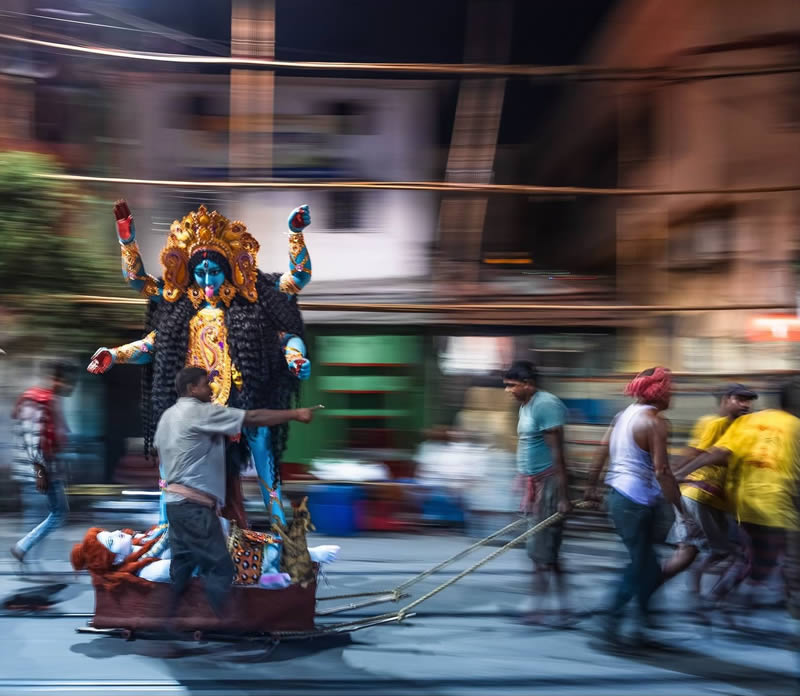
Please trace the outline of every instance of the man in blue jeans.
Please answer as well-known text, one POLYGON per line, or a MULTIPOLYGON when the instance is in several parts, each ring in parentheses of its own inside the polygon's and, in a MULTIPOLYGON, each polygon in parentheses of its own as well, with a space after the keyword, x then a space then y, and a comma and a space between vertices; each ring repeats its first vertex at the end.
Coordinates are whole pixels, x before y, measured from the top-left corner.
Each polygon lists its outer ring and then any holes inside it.
POLYGON ((609 647, 619 647, 619 625, 625 605, 635 597, 638 605, 640 624, 639 644, 646 642, 641 634, 642 625, 649 623, 650 601, 653 594, 663 581, 662 571, 654 546, 657 540, 660 510, 665 500, 683 513, 679 488, 668 463, 667 448, 669 425, 661 413, 669 408, 672 394, 671 372, 661 366, 641 372, 627 387, 625 393, 636 401, 616 416, 596 456, 589 478, 589 484, 585 497, 587 501, 600 501, 596 486, 607 459, 609 466, 605 482, 609 486, 608 509, 615 528, 630 555, 630 562, 621 576, 610 607, 603 637, 609 647))
POLYGON ((29 551, 55 529, 66 523, 69 507, 65 488, 66 470, 60 456, 66 446, 68 430, 63 415, 60 402, 61 398, 69 396, 74 389, 76 370, 72 364, 60 361, 50 365, 50 379, 48 387, 35 387, 27 390, 20 396, 13 413, 17 438, 13 470, 16 479, 23 482, 23 497, 25 510, 35 507, 35 497, 45 494, 49 513, 45 519, 11 547, 10 553, 22 563, 29 551))

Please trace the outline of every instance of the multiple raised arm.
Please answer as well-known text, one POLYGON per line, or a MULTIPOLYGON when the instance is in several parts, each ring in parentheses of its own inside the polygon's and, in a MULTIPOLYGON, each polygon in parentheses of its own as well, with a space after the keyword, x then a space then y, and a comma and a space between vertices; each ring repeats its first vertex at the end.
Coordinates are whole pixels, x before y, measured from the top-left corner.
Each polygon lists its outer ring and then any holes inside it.
POLYGON ((161 297, 163 282, 146 273, 139 249, 135 237, 135 227, 132 214, 125 200, 119 200, 115 204, 113 209, 116 221, 116 230, 121 249, 122 269, 123 276, 131 288, 148 298, 159 301, 161 297))
POLYGON ((281 336, 285 359, 290 372, 300 379, 305 380, 310 377, 311 369, 311 364, 307 357, 306 347, 304 342, 300 337, 293 334, 286 333, 282 333, 281 336))
MULTIPOLYGON (((157 332, 153 331, 142 339, 134 342, 113 348, 100 347, 93 355, 87 369, 91 374, 101 374, 109 370, 114 364, 133 364, 142 365, 152 362, 156 344, 157 332)), ((294 376, 301 380, 310 378, 311 364, 306 355, 306 347, 304 341, 297 335, 286 333, 281 333, 281 340, 287 367, 294 376)))
MULTIPOLYGON (((160 301, 162 296, 163 281, 146 273, 135 236, 135 227, 132 214, 126 201, 118 200, 114 206, 117 235, 121 250, 123 276, 130 287, 151 300, 160 301)), ((291 295, 297 294, 310 282, 312 273, 310 256, 304 241, 303 231, 311 222, 308 204, 294 210, 288 219, 289 233, 289 270, 279 277, 277 284, 281 291, 291 295)), ((153 331, 140 340, 114 348, 101 347, 93 355, 87 370, 94 374, 102 374, 116 364, 146 364, 152 361, 158 335, 153 331)), ((288 333, 281 333, 281 341, 288 369, 299 379, 304 380, 310 376, 311 364, 307 357, 306 347, 301 337, 288 333)))
MULTIPOLYGON (((130 287, 147 298, 159 301, 162 295, 163 281, 148 274, 145 269, 135 236, 135 226, 132 214, 126 201, 118 200, 114 206, 117 235, 121 250, 123 276, 130 287)), ((311 224, 309 205, 303 205, 294 210, 289 217, 288 224, 290 230, 289 239, 289 269, 277 280, 278 287, 281 291, 292 295, 299 294, 310 281, 312 274, 312 267, 310 255, 304 241, 303 230, 311 224)))
POLYGON ((146 364, 152 361, 155 348, 156 336, 156 331, 153 331, 142 339, 137 341, 114 348, 101 347, 93 355, 87 369, 91 374, 101 374, 107 371, 115 364, 146 364))
POLYGON ((278 287, 281 291, 291 295, 299 294, 306 285, 310 282, 312 274, 312 268, 310 256, 303 237, 303 231, 311 222, 309 206, 305 204, 295 209, 288 218, 288 225, 290 230, 289 239, 289 270, 278 279, 278 287))

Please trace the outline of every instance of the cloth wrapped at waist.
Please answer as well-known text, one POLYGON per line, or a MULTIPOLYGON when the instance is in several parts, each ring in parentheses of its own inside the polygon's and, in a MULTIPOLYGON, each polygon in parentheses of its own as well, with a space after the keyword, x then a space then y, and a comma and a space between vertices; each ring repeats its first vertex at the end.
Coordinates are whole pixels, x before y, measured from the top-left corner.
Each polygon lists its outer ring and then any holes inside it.
POLYGON ((199 504, 217 510, 219 507, 218 500, 209 494, 194 488, 178 483, 167 483, 162 487, 165 492, 175 494, 180 496, 191 502, 199 504))
POLYGON ((535 510, 537 501, 542 491, 542 487, 552 476, 554 472, 553 467, 549 467, 538 474, 528 475, 518 475, 516 483, 516 487, 522 491, 522 495, 520 505, 520 512, 527 515, 532 514, 535 510))

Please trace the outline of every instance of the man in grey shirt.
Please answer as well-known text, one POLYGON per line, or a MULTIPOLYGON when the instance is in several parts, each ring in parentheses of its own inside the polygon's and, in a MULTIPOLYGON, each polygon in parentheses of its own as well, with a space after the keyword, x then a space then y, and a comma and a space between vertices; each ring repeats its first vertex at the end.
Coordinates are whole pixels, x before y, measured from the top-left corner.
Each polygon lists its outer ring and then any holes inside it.
POLYGON ((211 403, 212 394, 206 371, 196 367, 186 367, 177 374, 175 385, 179 400, 161 415, 153 441, 159 453, 163 477, 166 481, 165 498, 172 558, 170 567, 173 595, 169 616, 174 616, 181 596, 196 567, 203 578, 210 605, 219 616, 235 571, 217 513, 225 501, 225 437, 239 434, 243 427, 273 426, 295 420, 306 423, 312 420, 312 409, 270 410, 266 409, 246 411, 211 403))

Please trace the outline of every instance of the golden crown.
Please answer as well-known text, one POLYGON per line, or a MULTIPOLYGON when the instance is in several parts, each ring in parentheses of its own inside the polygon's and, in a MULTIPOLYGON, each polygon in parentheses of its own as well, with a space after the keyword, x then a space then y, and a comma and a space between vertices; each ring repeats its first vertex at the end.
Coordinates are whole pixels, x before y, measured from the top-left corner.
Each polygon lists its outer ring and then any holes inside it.
POLYGON ((257 278, 257 256, 259 245, 256 239, 248 233, 245 225, 239 221, 230 221, 216 211, 210 213, 203 204, 197 210, 172 223, 166 245, 161 253, 161 261, 164 271, 164 284, 163 297, 173 303, 185 293, 190 284, 189 262, 197 252, 212 251, 222 254, 230 265, 233 285, 245 298, 252 302, 257 300, 256 282, 257 278))

